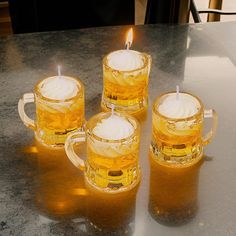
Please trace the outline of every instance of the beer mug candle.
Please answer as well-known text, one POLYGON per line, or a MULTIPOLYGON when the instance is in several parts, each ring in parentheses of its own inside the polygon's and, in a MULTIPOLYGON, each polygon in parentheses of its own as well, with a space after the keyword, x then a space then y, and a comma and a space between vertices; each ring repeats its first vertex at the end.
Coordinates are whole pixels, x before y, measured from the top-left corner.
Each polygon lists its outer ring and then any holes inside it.
POLYGON ((151 64, 151 57, 145 53, 143 53, 129 49, 132 43, 133 34, 132 28, 128 34, 126 42, 126 49, 112 52, 103 58, 103 92, 101 104, 102 108, 106 111, 110 110, 112 105, 116 106, 115 107, 116 111, 122 111, 127 112, 131 114, 137 113, 146 109, 148 101, 148 83, 149 75, 151 64))
POLYGON ((140 173, 138 161, 140 137, 140 128, 138 122, 131 116, 114 112, 108 112, 104 113, 100 113, 92 117, 86 124, 85 132, 75 132, 68 136, 65 144, 65 148, 67 155, 74 165, 85 172, 85 180, 91 185, 101 190, 110 192, 115 191, 121 191, 126 190, 137 184, 140 177, 140 173), (87 157, 84 162, 74 151, 73 146, 76 143, 86 141, 87 145, 87 157))
POLYGON ((217 125, 217 117, 216 113, 213 109, 205 110, 203 105, 199 98, 188 93, 180 93, 177 85, 177 91, 164 94, 158 97, 153 105, 152 120, 152 138, 151 149, 159 160, 167 162, 171 164, 188 164, 195 160, 198 161, 201 157, 203 153, 203 146, 209 143, 215 133, 217 125), (213 119, 211 131, 204 136, 202 136, 203 122, 205 118, 211 118, 213 119))
POLYGON ((58 76, 49 77, 41 81, 37 84, 33 93, 25 93, 18 103, 18 111, 21 119, 26 126, 34 130, 36 139, 45 145, 53 147, 58 147, 63 146, 68 133, 82 128, 84 121, 84 89, 82 84, 80 81, 68 76, 62 76, 60 72, 60 68, 58 68, 58 76), (27 116, 24 109, 25 104, 35 102, 36 106, 36 120, 34 121, 27 116))

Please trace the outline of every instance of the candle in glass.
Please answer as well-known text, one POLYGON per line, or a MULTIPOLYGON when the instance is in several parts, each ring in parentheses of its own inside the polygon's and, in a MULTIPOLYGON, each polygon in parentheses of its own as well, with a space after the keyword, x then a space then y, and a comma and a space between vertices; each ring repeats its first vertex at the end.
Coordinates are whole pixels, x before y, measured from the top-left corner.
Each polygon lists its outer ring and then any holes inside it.
POLYGON ((146 109, 148 100, 148 79, 150 70, 151 58, 149 55, 132 50, 130 50, 133 38, 133 30, 131 29, 128 33, 126 43, 126 49, 112 52, 105 57, 103 61, 103 78, 104 84, 103 89, 103 93, 101 105, 104 110, 110 110, 112 104, 116 106, 116 111, 124 111, 130 113, 136 113, 145 109, 146 109))
POLYGON ((217 117, 214 110, 204 110, 203 104, 197 97, 187 93, 180 93, 177 86, 177 91, 164 94, 158 97, 153 105, 152 126, 152 143, 151 148, 158 158, 169 163, 184 164, 188 164, 193 161, 197 161, 203 155, 203 146, 209 143, 215 133, 217 122, 217 117), (213 118, 213 126, 211 131, 202 137, 203 122, 204 118, 213 118))
POLYGON ((122 117, 115 114, 114 113, 114 106, 112 106, 112 112, 110 117, 100 120, 102 121, 96 125, 93 130, 93 133, 97 136, 103 139, 112 140, 117 140, 126 138, 130 136, 134 132, 134 128, 127 120, 122 117))
POLYGON ((58 66, 58 74, 57 76, 49 77, 43 80, 39 85, 39 90, 42 95, 46 98, 57 100, 64 100, 69 99, 77 95, 78 89, 77 82, 73 79, 70 77, 61 75, 61 68, 62 67, 58 66))
POLYGON ((108 187, 115 188, 127 187, 136 181, 139 172, 138 161, 139 139, 139 134, 136 134, 134 124, 130 123, 130 122, 127 118, 123 117, 116 113, 112 113, 109 117, 104 118, 100 120, 93 129, 93 134, 100 139, 109 141, 105 142, 88 138, 87 154, 88 152, 88 163, 93 166, 87 174, 88 179, 93 181, 97 185, 106 187, 108 183, 108 187))
POLYGON ((64 144, 65 139, 68 133, 77 129, 82 128, 84 121, 84 94, 82 85, 79 81, 71 77, 61 75, 60 67, 58 67, 58 76, 49 77, 40 82, 37 86, 36 90, 36 94, 41 95, 36 97, 36 110, 37 118, 36 122, 38 127, 37 137, 41 140, 47 144, 56 143, 57 145, 64 144))
POLYGON ((58 147, 63 146, 66 138, 69 133, 78 129, 82 129, 84 122, 84 89, 81 82, 71 77, 61 75, 60 67, 58 67, 58 76, 49 77, 41 81, 36 85, 34 93, 30 93, 24 94, 23 98, 19 100, 18 107, 19 114, 25 125, 35 131, 35 135, 37 140, 46 145, 52 147, 58 147), (35 101, 36 107, 36 119, 35 121, 31 119, 25 114, 24 105, 35 101))
POLYGON ((130 115, 122 113, 118 113, 113 111, 113 112, 100 113, 92 117, 86 124, 85 133, 80 132, 71 134, 66 141, 65 149, 69 158, 75 166, 85 171, 85 180, 91 185, 103 191, 111 192, 112 191, 123 191, 131 188, 139 182, 140 174, 138 161, 139 157, 140 129, 138 122, 130 115), (86 161, 82 160, 73 150, 74 143, 86 141, 87 145, 87 157, 86 161))
POLYGON ((200 108, 200 104, 198 100, 192 96, 188 94, 179 92, 179 88, 177 85, 176 89, 176 93, 170 93, 163 101, 160 105, 159 104, 158 110, 161 114, 167 117, 176 119, 180 119, 192 116, 197 113, 200 108))
POLYGON ((150 184, 149 213, 158 221, 167 224, 181 224, 192 218, 196 213, 198 207, 197 200, 198 175, 203 153, 203 146, 210 142, 216 130, 217 120, 216 112, 213 110, 205 110, 202 103, 199 98, 188 93, 180 93, 178 85, 175 92, 165 93, 157 98, 153 106, 152 121, 152 140, 150 148, 150 165, 151 169, 150 184), (203 122, 204 118, 213 118, 213 127, 204 137, 202 134, 203 122))

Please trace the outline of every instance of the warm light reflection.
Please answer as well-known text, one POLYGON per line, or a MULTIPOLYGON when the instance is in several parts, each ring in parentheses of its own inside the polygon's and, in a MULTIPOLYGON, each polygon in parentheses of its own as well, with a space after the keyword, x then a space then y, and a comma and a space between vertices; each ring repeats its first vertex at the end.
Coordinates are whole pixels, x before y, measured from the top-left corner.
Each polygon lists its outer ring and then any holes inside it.
POLYGON ((131 27, 127 34, 126 40, 125 44, 127 50, 128 49, 131 47, 133 39, 133 30, 131 27))
POLYGON ((57 202, 56 206, 57 206, 58 209, 64 209, 66 205, 66 202, 59 202, 61 201, 57 202))
POLYGON ((84 188, 76 188, 72 190, 72 194, 75 195, 84 196, 88 195, 88 191, 84 188))
POLYGON ((38 150, 36 146, 28 146, 30 147, 25 147, 23 151, 23 152, 28 153, 38 153, 38 150))
POLYGON ((201 80, 212 83, 212 81, 216 83, 216 79, 221 81, 223 77, 225 81, 227 79, 228 79, 225 75, 225 71, 230 74, 228 75, 234 75, 236 71, 236 66, 235 68, 236 61, 234 61, 230 58, 221 56, 194 56, 192 57, 186 57, 184 74, 185 76, 184 80, 195 79, 198 81, 201 80), (214 70, 214 76, 211 75, 214 70), (203 68, 207 68, 208 69, 203 69, 203 68), (194 75, 195 76, 190 76, 190 75, 194 75), (201 73, 198 72, 201 71, 201 73))

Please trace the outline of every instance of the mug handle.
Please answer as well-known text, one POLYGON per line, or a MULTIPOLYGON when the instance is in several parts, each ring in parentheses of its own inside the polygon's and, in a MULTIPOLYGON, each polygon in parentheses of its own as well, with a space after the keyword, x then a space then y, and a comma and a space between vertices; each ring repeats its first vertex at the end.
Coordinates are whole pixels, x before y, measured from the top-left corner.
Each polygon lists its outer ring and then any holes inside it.
POLYGON ((218 116, 215 110, 214 109, 210 109, 208 110, 204 110, 204 118, 212 118, 213 120, 212 127, 210 131, 202 137, 202 141, 204 146, 210 143, 216 132, 218 121, 218 116))
POLYGON ((65 151, 68 157, 73 164, 78 168, 83 171, 85 170, 85 164, 84 160, 81 159, 75 152, 73 147, 75 143, 81 142, 85 142, 85 132, 77 131, 78 132, 74 132, 69 135, 68 136, 65 142, 65 151))
POLYGON ((24 108, 25 104, 29 103, 33 103, 35 101, 34 96, 34 94, 32 93, 25 93, 21 99, 19 100, 18 105, 18 112, 21 119, 25 125, 26 126, 34 130, 36 129, 35 122, 35 121, 30 118, 26 115, 25 110, 24 108))

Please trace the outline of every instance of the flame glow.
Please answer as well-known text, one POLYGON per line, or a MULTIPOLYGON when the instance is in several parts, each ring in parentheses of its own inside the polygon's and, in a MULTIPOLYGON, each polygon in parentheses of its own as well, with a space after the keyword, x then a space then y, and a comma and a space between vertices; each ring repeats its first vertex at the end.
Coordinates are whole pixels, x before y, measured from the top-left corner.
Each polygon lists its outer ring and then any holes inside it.
POLYGON ((131 47, 133 39, 133 30, 131 27, 127 34, 126 40, 125 44, 127 50, 128 49, 131 47))

